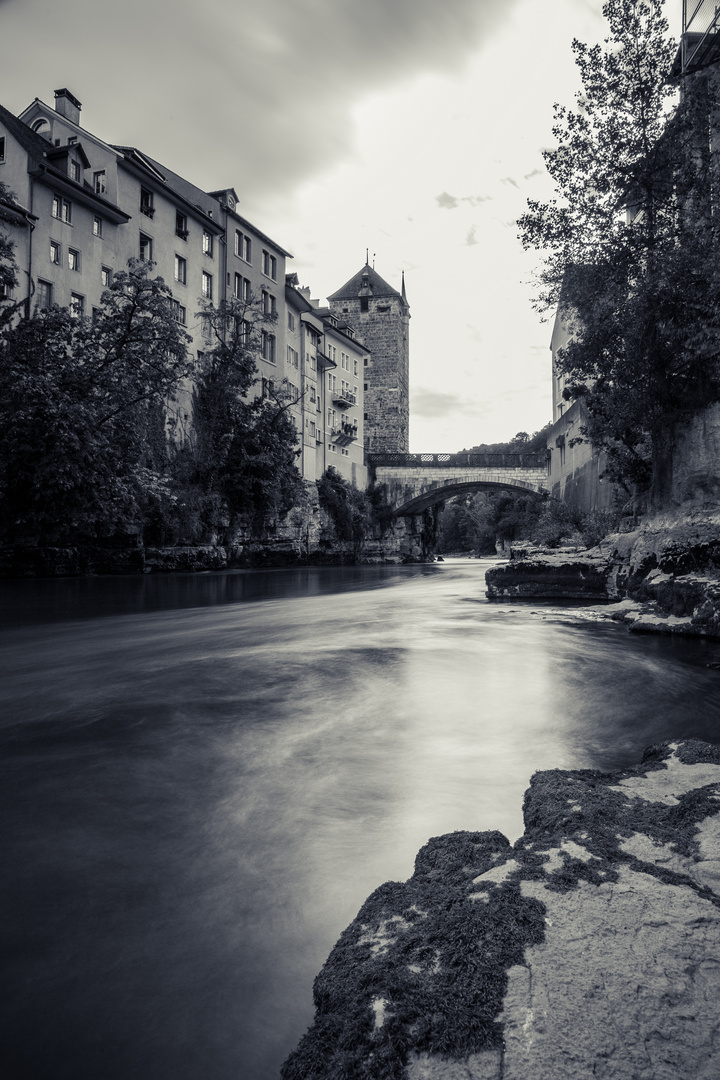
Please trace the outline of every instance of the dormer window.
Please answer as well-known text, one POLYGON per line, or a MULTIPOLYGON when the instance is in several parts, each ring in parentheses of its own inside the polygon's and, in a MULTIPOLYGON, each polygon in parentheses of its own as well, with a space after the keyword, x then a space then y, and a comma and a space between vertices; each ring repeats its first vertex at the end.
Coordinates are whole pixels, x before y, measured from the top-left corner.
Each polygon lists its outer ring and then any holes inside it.
POLYGON ((79 183, 81 180, 82 170, 79 162, 71 159, 69 163, 69 175, 72 180, 79 183))
POLYGON ((187 217, 182 213, 178 211, 176 214, 176 222, 175 235, 186 241, 188 237, 187 217))

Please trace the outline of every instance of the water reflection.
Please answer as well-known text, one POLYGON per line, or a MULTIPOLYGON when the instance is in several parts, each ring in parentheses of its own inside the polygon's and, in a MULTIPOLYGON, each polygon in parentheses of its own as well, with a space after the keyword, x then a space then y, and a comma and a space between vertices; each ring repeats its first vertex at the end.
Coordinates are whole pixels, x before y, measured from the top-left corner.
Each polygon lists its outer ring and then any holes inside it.
MULTIPOLYGON (((558 767, 617 767, 631 762, 653 740, 684 735, 718 740, 719 674, 703 665, 719 651, 715 644, 632 637, 616 626, 544 621, 529 610, 481 603, 484 565, 450 562, 418 572, 375 574, 374 569, 256 574, 242 597, 267 589, 265 603, 172 607, 179 597, 211 595, 186 580, 153 579, 153 612, 109 616, 107 593, 93 597, 102 619, 87 617, 90 589, 78 601, 77 582, 67 582, 76 621, 43 624, 47 610, 24 611, 25 625, 0 637, 6 677, 0 689, 5 778, 0 797, 11 825, 4 842, 3 863, 17 868, 0 904, 0 931, 7 960, 5 1034, 16 1076, 36 1080, 205 1080, 270 1079, 311 1018, 311 983, 333 943, 369 892, 387 878, 406 879, 417 850, 429 836, 459 828, 499 828, 513 839, 521 830, 521 795, 533 770, 558 767)), ((62 583, 52 583, 51 618, 63 611, 62 583)), ((209 592, 226 597, 236 586, 220 580, 209 592)))

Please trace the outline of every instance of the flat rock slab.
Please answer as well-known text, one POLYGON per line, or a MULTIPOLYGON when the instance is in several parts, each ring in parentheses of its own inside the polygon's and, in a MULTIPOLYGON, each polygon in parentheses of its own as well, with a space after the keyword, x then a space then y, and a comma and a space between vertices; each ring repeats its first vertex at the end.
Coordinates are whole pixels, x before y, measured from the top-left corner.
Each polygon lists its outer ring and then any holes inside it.
POLYGON ((338 942, 315 983, 316 1021, 283 1067, 283 1080, 402 1080, 716 1080, 720 1075, 720 747, 688 740, 649 748, 639 766, 609 775, 590 770, 540 772, 533 777, 524 802, 526 832, 512 848, 500 832, 461 832, 431 839, 418 854, 412 879, 384 884, 368 900, 338 942))

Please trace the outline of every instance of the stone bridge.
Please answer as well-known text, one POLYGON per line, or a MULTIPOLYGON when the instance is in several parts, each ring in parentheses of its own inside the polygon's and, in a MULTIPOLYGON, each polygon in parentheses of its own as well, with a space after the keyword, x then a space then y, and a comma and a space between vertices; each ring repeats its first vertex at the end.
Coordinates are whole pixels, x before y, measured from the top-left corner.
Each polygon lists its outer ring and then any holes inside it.
POLYGON ((389 504, 393 505, 395 516, 410 517, 454 496, 483 489, 503 489, 540 495, 548 491, 547 457, 545 450, 537 453, 515 454, 456 453, 452 454, 412 454, 390 453, 368 455, 368 463, 374 469, 376 484, 387 484, 389 504))

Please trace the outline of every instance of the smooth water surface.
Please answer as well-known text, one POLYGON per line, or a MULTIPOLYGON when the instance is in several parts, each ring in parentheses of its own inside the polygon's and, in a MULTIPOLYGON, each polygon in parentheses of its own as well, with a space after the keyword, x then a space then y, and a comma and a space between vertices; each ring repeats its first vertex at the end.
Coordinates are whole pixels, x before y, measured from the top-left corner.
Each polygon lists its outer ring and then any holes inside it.
POLYGON ((270 1080, 312 1018, 311 983, 335 941, 370 892, 385 880, 409 877, 417 849, 431 836, 457 829, 500 829, 513 840, 520 834, 522 793, 537 768, 615 768, 635 762, 646 745, 665 738, 694 736, 720 742, 720 673, 706 666, 720 657, 718 643, 632 636, 616 625, 558 618, 550 609, 484 601, 484 562, 450 561, 430 567, 319 569, 223 574, 1 583, 0 641, 4 890, 0 899, 4 999, 0 1076, 13 1080, 270 1080))

